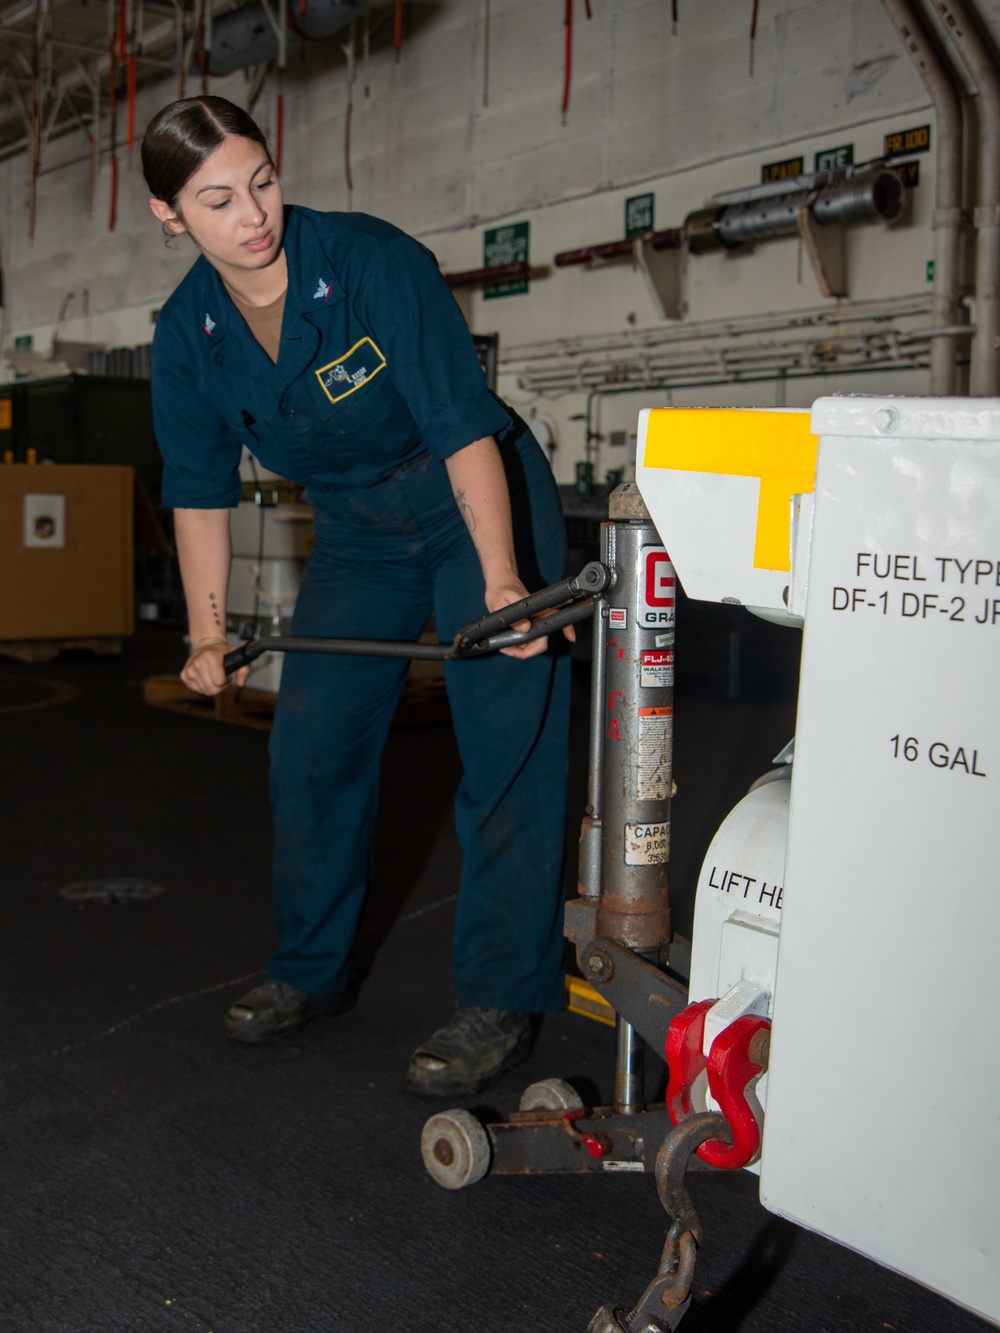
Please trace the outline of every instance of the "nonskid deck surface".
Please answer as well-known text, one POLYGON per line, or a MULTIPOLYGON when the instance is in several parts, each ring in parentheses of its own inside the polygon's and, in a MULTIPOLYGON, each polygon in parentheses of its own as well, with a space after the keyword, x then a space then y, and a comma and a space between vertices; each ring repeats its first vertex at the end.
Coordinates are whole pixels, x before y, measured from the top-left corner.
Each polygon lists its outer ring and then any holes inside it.
MULTIPOLYGON (((459 856, 448 808, 460 770, 448 724, 393 728, 386 751, 374 887, 359 947, 366 977, 357 1009, 274 1045, 250 1049, 225 1042, 221 1017, 227 1004, 254 983, 270 944, 266 734, 242 727, 210 727, 143 703, 143 680, 179 666, 177 634, 148 627, 114 659, 74 653, 46 664, 0 661, 0 897, 3 937, 0 1109, 5 1149, 0 1325, 5 1333, 351 1333, 360 1328, 403 1327, 417 1333, 583 1333, 595 1310, 609 1299, 630 1306, 656 1270, 665 1218, 649 1176, 490 1178, 458 1194, 438 1189, 424 1173, 418 1143, 429 1105, 406 1094, 407 1056, 450 1011, 449 946, 459 856), (162 894, 81 901, 59 896, 66 885, 118 877, 163 884, 162 894)), ((691 1185, 706 1233, 685 1333, 870 1333, 981 1333, 987 1325, 898 1277, 765 1213, 753 1177, 698 1175, 691 1185)), ((728 704, 678 692, 672 873, 677 929, 687 929, 699 859, 719 821, 792 732, 793 700, 728 704)), ((615 1033, 585 1018, 561 1013, 548 1019, 529 1062, 469 1106, 509 1114, 526 1084, 550 1076, 568 1078, 591 1103, 610 1100, 615 1033)), ((586 717, 576 711, 573 738, 574 805, 566 817, 573 850, 585 789, 586 717)), ((656 1093, 660 1067, 649 1062, 649 1095, 656 1093)))

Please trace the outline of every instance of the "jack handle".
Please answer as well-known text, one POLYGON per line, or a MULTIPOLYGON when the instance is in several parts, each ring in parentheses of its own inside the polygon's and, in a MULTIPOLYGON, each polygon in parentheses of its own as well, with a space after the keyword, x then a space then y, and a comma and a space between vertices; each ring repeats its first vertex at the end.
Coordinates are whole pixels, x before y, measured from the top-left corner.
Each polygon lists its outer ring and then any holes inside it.
POLYGON ((407 658, 424 660, 451 661, 478 656, 539 638, 592 615, 599 596, 611 584, 612 574, 601 562, 591 561, 577 575, 563 580, 460 628, 451 644, 309 637, 263 637, 240 645, 224 656, 223 669, 230 675, 266 652, 308 652, 326 654, 407 658), (511 631, 510 625, 548 610, 553 613, 536 619, 530 630, 522 632, 511 631))

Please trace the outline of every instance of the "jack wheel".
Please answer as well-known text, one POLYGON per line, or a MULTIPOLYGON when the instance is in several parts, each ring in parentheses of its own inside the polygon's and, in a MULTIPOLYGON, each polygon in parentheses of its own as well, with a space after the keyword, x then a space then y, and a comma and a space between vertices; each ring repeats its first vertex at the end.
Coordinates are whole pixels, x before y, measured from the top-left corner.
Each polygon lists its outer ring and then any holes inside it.
POLYGON ((443 1188, 457 1190, 481 1180, 489 1170, 492 1154, 489 1136, 479 1121, 465 1109, 455 1109, 433 1115, 426 1123, 421 1134, 421 1150, 425 1168, 433 1180, 443 1188))
POLYGON ((535 1082, 527 1087, 520 1098, 519 1111, 546 1110, 552 1111, 561 1110, 582 1109, 584 1104, 576 1090, 564 1080, 554 1077, 535 1082))

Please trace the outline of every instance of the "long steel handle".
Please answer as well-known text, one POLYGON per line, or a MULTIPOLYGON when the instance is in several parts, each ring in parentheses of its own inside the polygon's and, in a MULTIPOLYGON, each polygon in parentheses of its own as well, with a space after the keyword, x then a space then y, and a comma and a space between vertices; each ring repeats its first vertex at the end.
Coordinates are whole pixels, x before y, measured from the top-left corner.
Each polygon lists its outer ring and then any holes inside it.
POLYGON ((375 640, 298 637, 265 637, 238 646, 223 658, 223 668, 229 675, 267 652, 307 652, 323 654, 410 658, 422 660, 451 661, 467 659, 537 639, 592 615, 599 595, 612 580, 607 566, 595 561, 588 563, 578 575, 561 581, 461 628, 452 643, 433 644, 375 640), (551 609, 551 614, 539 617, 528 631, 518 632, 508 628, 512 624, 551 609))

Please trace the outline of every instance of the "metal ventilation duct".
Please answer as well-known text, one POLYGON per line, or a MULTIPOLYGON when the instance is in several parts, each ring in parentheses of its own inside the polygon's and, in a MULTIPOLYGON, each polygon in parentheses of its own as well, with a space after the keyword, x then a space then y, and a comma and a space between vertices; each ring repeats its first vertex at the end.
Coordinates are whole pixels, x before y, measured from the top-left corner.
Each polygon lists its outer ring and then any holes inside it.
POLYGON ((797 234, 799 210, 808 206, 818 224, 891 221, 898 217, 903 204, 903 186, 897 174, 886 167, 860 172, 816 190, 807 188, 776 196, 768 196, 696 211, 684 221, 693 254, 734 247, 758 240, 797 234))
MULTIPOLYGON (((278 33, 268 11, 278 14, 277 6, 268 5, 268 10, 258 1, 218 17, 213 24, 208 73, 218 76, 274 59, 279 53, 278 33)), ((376 4, 379 0, 307 0, 303 8, 294 0, 287 8, 287 47, 292 50, 306 43, 326 40, 376 4)))

